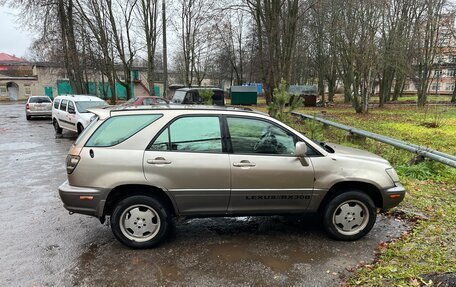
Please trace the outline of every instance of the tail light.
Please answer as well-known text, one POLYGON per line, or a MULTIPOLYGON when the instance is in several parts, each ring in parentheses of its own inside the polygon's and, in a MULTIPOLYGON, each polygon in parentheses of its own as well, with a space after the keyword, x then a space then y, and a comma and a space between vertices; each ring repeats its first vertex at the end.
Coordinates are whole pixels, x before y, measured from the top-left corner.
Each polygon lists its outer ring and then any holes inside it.
POLYGON ((29 110, 30 109, 29 104, 30 103, 26 103, 26 109, 29 110))
POLYGON ((74 170, 79 162, 80 158, 80 156, 76 155, 68 155, 66 159, 66 166, 67 174, 71 174, 74 170))

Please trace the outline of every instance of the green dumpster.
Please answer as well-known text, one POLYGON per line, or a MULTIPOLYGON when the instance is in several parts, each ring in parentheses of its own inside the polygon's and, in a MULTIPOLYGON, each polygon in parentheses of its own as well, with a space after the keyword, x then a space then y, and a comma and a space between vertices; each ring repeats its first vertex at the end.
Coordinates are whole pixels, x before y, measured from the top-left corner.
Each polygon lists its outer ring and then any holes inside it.
POLYGON ((234 105, 256 105, 257 103, 257 90, 256 86, 232 86, 230 91, 231 97, 231 104, 234 105))

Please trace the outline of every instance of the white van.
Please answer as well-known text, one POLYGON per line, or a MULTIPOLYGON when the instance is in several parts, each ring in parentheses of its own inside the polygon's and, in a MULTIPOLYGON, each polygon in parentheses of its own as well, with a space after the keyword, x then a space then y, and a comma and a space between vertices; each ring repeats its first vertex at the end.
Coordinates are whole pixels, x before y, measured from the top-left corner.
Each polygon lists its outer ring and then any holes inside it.
POLYGON ((93 114, 87 111, 87 109, 98 106, 102 106, 106 105, 106 102, 98 97, 85 95, 64 95, 60 96, 57 96, 54 100, 52 111, 52 120, 55 131, 59 134, 62 133, 62 128, 80 133, 87 127, 93 114))

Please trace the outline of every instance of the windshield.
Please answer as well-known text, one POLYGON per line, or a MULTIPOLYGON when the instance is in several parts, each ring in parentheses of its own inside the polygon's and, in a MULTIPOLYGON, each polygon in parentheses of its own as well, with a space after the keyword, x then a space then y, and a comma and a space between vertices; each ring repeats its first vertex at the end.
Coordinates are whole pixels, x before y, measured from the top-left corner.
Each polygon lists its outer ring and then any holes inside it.
POLYGON ((86 110, 93 107, 101 106, 105 106, 107 104, 103 101, 79 101, 77 102, 76 103, 77 109, 79 112, 80 113, 85 113, 89 112, 86 110))

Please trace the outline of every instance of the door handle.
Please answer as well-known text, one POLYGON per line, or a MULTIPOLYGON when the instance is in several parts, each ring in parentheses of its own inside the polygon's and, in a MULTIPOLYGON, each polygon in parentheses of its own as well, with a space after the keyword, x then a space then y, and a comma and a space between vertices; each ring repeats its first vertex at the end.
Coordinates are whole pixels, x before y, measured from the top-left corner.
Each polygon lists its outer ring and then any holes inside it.
POLYGON ((160 157, 158 157, 154 159, 148 159, 147 162, 149 164, 171 164, 171 161, 164 159, 166 158, 160 157))
POLYGON ((246 160, 242 160, 239 162, 235 162, 234 161, 233 166, 238 167, 254 167, 257 165, 254 163, 249 162, 251 161, 246 160))

